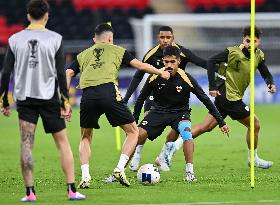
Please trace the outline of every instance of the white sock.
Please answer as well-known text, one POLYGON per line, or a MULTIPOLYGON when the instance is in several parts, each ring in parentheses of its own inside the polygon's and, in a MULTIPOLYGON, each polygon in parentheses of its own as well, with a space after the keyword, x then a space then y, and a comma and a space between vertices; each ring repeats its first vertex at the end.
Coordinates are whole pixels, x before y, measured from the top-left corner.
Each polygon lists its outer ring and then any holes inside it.
POLYGON ((117 167, 118 169, 119 167, 120 171, 124 171, 126 165, 129 159, 129 157, 127 155, 123 154, 121 154, 117 167))
POLYGON ((187 163, 186 166, 186 172, 190 172, 193 173, 194 172, 193 169, 193 164, 191 163, 187 163))
POLYGON ((137 154, 137 155, 141 155, 143 148, 144 145, 137 145, 135 151, 134 155, 137 154))
MULTIPOLYGON (((254 158, 257 159, 258 157, 257 153, 257 149, 255 149, 254 152, 254 158)), ((250 149, 248 149, 248 160, 250 161, 251 156, 250 155, 250 149)))
POLYGON ((164 156, 165 151, 166 152, 167 147, 166 143, 164 143, 160 153, 159 156, 159 158, 163 158, 164 156))
POLYGON ((82 178, 82 179, 87 178, 91 178, 90 174, 89 173, 89 164, 83 164, 82 166, 81 164, 82 178))
POLYGON ((182 148, 183 144, 183 138, 181 137, 177 137, 179 138, 175 141, 175 146, 177 151, 178 150, 182 148))

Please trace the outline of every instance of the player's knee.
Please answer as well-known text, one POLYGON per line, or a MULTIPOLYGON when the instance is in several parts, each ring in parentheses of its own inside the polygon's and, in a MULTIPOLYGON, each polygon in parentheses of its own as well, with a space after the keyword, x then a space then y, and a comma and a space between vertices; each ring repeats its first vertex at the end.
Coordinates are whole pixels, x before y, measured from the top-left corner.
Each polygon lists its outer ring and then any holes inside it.
POLYGON ((90 132, 83 132, 81 137, 83 138, 81 139, 88 139, 90 142, 92 135, 92 133, 90 132))
POLYGON ((187 141, 192 139, 191 126, 191 122, 189 121, 181 121, 178 126, 178 129, 183 140, 183 141, 187 141))
POLYGON ((172 129, 169 133, 166 138, 166 142, 173 142, 177 140, 178 139, 178 135, 177 131, 176 131, 172 129))
POLYGON ((128 126, 125 130, 125 131, 127 135, 131 135, 137 137, 138 137, 139 133, 139 131, 137 125, 134 123, 132 123, 132 124, 128 126))
POLYGON ((260 130, 260 121, 259 120, 255 120, 254 126, 255 130, 260 130))

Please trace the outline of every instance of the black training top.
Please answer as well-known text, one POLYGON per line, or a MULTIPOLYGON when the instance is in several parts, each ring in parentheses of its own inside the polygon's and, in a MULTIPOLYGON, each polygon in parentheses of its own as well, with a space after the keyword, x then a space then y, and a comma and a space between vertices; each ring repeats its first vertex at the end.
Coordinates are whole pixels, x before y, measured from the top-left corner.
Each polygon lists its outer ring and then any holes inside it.
MULTIPOLYGON (((207 65, 207 61, 197 56, 188 49, 187 49, 180 45, 176 44, 173 45, 176 46, 181 50, 180 56, 181 62, 179 66, 181 68, 185 69, 186 66, 188 62, 190 62, 196 65, 206 69, 207 65)), ((161 49, 159 45, 158 45, 153 48, 147 52, 143 59, 143 63, 148 63, 159 69, 164 67, 163 60, 163 50, 161 49)), ((140 83, 144 76, 145 72, 138 70, 137 70, 133 77, 125 96, 123 100, 127 103, 129 99, 140 83)))
POLYGON ((154 109, 159 112, 168 113, 178 112, 183 111, 189 111, 189 100, 191 92, 196 95, 199 100, 206 106, 210 113, 214 116, 218 123, 220 127, 226 124, 215 106, 203 90, 198 84, 196 80, 189 74, 184 72, 182 69, 178 69, 177 73, 172 77, 168 81, 156 75, 150 75, 145 84, 138 98, 134 108, 134 116, 136 121, 138 120, 140 115, 143 104, 146 98, 153 92, 154 100, 156 104, 154 109))

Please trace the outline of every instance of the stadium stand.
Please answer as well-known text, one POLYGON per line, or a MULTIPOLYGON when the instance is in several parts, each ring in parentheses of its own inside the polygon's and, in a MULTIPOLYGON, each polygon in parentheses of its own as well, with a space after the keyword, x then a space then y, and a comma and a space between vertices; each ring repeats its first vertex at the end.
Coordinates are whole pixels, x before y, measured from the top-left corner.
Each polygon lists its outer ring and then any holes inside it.
MULTIPOLYGON (((90 39, 92 38, 93 28, 99 23, 109 21, 114 25, 118 25, 115 35, 115 39, 133 39, 133 34, 132 29, 128 21, 130 17, 141 18, 146 14, 153 13, 153 9, 149 7, 151 1, 147 0, 50 0, 49 2, 51 7, 50 14, 56 18, 51 18, 48 24, 48 28, 62 34, 65 40, 71 40, 90 39)), ((28 23, 24 17, 26 12, 24 8, 27 1, 10 0, 8 1, 0 1, 0 41, 3 45, 7 45, 7 40, 10 35, 20 30, 28 23)))
MULTIPOLYGON (((211 13, 230 12, 246 12, 250 11, 250 0, 210 0, 212 1, 206 0, 185 0, 185 6, 190 9, 190 11, 197 13, 211 13)), ((280 10, 280 0, 256 0, 256 11, 261 12, 275 12, 280 10)))

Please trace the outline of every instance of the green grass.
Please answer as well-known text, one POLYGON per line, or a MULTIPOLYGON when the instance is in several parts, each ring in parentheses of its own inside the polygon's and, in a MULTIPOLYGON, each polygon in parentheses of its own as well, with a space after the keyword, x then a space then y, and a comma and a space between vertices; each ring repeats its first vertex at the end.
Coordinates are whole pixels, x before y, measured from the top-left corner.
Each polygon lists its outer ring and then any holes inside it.
MULTIPOLYGON (((80 191, 87 195, 87 200, 82 202, 67 202, 66 197, 65 182, 60 166, 58 154, 51 136, 44 134, 41 123, 37 127, 34 150, 34 162, 35 166, 34 175, 38 201, 36 204, 128 204, 155 204, 205 202, 252 201, 244 204, 254 204, 260 200, 278 200, 270 204, 280 204, 280 158, 279 149, 280 145, 279 134, 280 130, 278 118, 280 111, 279 105, 257 106, 256 111, 261 122, 261 128, 259 144, 259 156, 274 161, 274 166, 268 170, 256 170, 256 179, 255 190, 250 188, 250 171, 247 165, 247 150, 245 138, 246 129, 236 122, 226 118, 231 130, 230 139, 221 134, 217 128, 210 133, 206 133, 195 140, 194 166, 198 182, 194 184, 189 184, 183 181, 185 170, 185 164, 182 151, 178 151, 174 158, 172 168, 170 172, 161 173, 161 182, 154 186, 143 186, 137 182, 136 173, 127 170, 126 172, 132 184, 128 189, 116 183, 110 184, 105 184, 100 181, 110 174, 118 161, 120 153, 116 150, 115 135, 115 129, 111 128, 105 118, 100 119, 101 129, 94 131, 94 137, 92 147, 92 157, 90 166, 93 179, 92 188, 80 191)), ((22 180, 19 163, 19 145, 20 141, 18 127, 17 114, 15 110, 9 119, 0 115, 0 201, 0 205, 21 204, 19 200, 24 194, 25 190, 22 180)), ((68 124, 68 132, 75 159, 76 176, 77 182, 81 178, 78 154, 78 146, 80 135, 78 109, 74 109, 72 122, 68 124)), ((160 151, 168 129, 166 133, 153 142, 147 142, 143 152, 142 164, 153 163, 155 158, 160 151)), ((204 108, 193 107, 192 120, 193 124, 200 122, 208 112, 204 108)), ((125 136, 122 132, 122 141, 125 136)))

